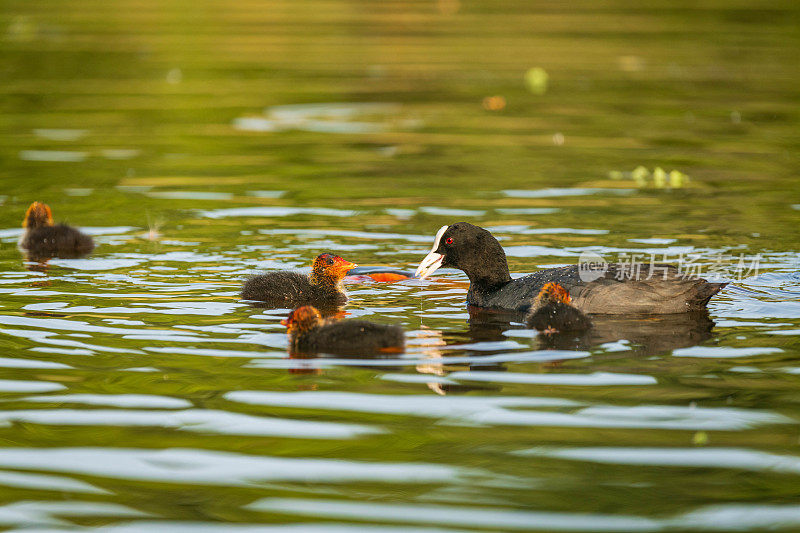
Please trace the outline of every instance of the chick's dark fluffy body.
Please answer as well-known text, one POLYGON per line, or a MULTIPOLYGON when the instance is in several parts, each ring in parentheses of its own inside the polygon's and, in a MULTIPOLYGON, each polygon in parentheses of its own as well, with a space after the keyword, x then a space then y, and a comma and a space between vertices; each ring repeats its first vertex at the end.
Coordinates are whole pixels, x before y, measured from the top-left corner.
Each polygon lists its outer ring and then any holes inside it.
POLYGON ((542 331, 572 332, 588 330, 591 326, 591 321, 586 315, 571 305, 563 302, 549 302, 533 310, 526 316, 526 322, 529 327, 542 331))
POLYGON ((280 271, 251 277, 244 283, 241 295, 243 299, 259 301, 279 307, 294 307, 302 305, 323 303, 341 305, 347 301, 347 295, 332 281, 312 284, 312 278, 299 272, 280 271))
POLYGON ((20 247, 26 250, 31 256, 47 256, 78 257, 87 254, 93 250, 94 244, 91 237, 70 226, 63 224, 28 228, 19 243, 20 247))
POLYGON ((338 322, 326 322, 304 330, 297 330, 290 333, 290 350, 295 353, 313 354, 322 353, 345 355, 362 355, 393 351, 402 351, 404 344, 404 333, 401 327, 390 325, 378 324, 361 320, 345 320, 338 322))
POLYGON ((323 253, 316 257, 312 265, 312 272, 308 275, 290 271, 280 271, 254 276, 247 280, 243 286, 241 295, 243 299, 259 301, 270 307, 287 307, 295 308, 307 305, 326 308, 336 307, 348 301, 342 283, 348 269, 356 265, 330 253, 323 253))

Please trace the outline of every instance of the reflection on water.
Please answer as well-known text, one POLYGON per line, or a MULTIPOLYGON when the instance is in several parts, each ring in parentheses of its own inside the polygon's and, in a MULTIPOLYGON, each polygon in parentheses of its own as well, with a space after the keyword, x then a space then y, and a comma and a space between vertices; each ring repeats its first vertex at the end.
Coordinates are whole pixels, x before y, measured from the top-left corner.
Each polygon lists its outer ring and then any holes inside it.
MULTIPOLYGON (((563 427, 649 428, 658 429, 725 430, 743 429, 763 424, 792 423, 791 419, 772 413, 740 410, 729 408, 699 408, 646 405, 631 407, 601 406, 575 408, 573 413, 511 409, 505 407, 545 407, 573 405, 571 401, 553 398, 528 398, 504 397, 498 401, 467 397, 433 397, 410 395, 399 397, 395 396, 316 392, 275 393, 248 391, 238 391, 226 394, 227 399, 260 405, 298 406, 324 409, 347 410, 428 417, 447 420, 451 423, 563 427)), ((605 386, 604 380, 594 378, 597 386, 605 386)), ((575 385, 567 376, 562 385, 575 385)), ((641 381, 629 380, 629 385, 642 385, 641 381)), ((478 373, 476 379, 485 378, 487 373, 478 373)), ((553 379, 549 384, 559 384, 559 379, 553 379)), ((587 385, 586 379, 577 384, 587 385)))
POLYGON ((297 421, 264 417, 255 417, 222 411, 191 409, 176 412, 170 411, 103 410, 99 409, 83 410, 61 408, 56 410, 37 409, 31 410, 0 411, 0 424, 18 422, 57 426, 62 425, 130 427, 139 426, 170 427, 180 430, 219 434, 262 436, 281 436, 297 438, 351 438, 361 434, 380 432, 379 430, 361 426, 319 422, 297 421))
POLYGON ((673 354, 677 354, 683 347, 696 345, 712 337, 714 323, 705 312, 660 316, 638 317, 592 316, 592 329, 578 338, 571 339, 567 336, 546 336, 541 339, 544 345, 564 348, 570 345, 585 349, 589 347, 620 341, 627 341, 626 348, 639 355, 653 355, 673 350, 673 354))
POLYGON ((127 448, 87 448, 50 448, 43 450, 16 448, 0 456, 0 466, 11 468, 37 469, 56 472, 68 472, 107 478, 175 483, 232 486, 242 486, 269 481, 287 481, 337 483, 352 481, 391 483, 437 483, 443 479, 457 479, 464 476, 471 477, 484 474, 478 472, 472 473, 445 466, 419 463, 401 463, 330 460, 310 458, 284 458, 190 449, 173 448, 165 450, 154 450, 127 448))
MULTIPOLYGON (((306 104, 275 106, 265 110, 265 117, 241 117, 234 120, 233 127, 241 131, 276 132, 294 130, 322 133, 355 134, 377 133, 386 131, 392 127, 392 121, 386 119, 401 112, 399 104, 383 103, 331 103, 329 104, 306 104), (352 120, 357 117, 370 117, 368 116, 381 117, 379 121, 352 120)), ((419 123, 410 119, 406 119, 397 124, 406 127, 415 127, 419 123)))
POLYGON ((670 448, 610 448, 574 448, 558 450, 536 449, 519 451, 518 455, 541 455, 557 458, 615 464, 646 465, 710 468, 729 468, 756 471, 773 471, 788 474, 800 474, 800 461, 797 457, 777 455, 745 449, 723 448, 690 449, 670 448))
POLYGON ((800 363, 800 239, 798 235, 796 22, 799 8, 792 3, 743 10, 711 0, 701 10, 633 8, 594 3, 559 11, 542 2, 413 2, 360 5, 338 2, 165 2, 123 0, 97 11, 80 2, 9 3, 0 19, 0 132, 0 449, 0 527, 18 531, 535 531, 798 530, 797 496, 800 363), (412 271, 430 248, 435 229, 462 219, 492 229, 505 248, 513 275, 575 262, 587 250, 614 259, 635 254, 690 260, 705 274, 715 273, 721 256, 759 256, 758 271, 741 276, 710 302, 708 315, 593 317, 593 328, 581 335, 542 335, 526 328, 522 316, 464 307, 468 280, 459 271, 440 269, 435 279, 384 282, 348 277, 346 317, 404 326, 407 351, 378 357, 288 357, 284 309, 263 309, 238 300, 242 279, 261 271, 307 268, 318 253, 331 249, 358 263, 412 271), (84 258, 23 258, 16 246, 23 214, 32 201, 49 202, 57 218, 92 235, 98 247, 84 258))
POLYGON ((572 196, 580 196, 598 194, 632 194, 636 189, 604 188, 546 188, 548 189, 530 190, 503 190, 502 192, 507 196, 525 198, 542 198, 572 196))
POLYGON ((641 517, 586 513, 577 515, 564 513, 519 511, 505 507, 470 507, 434 505, 410 505, 345 502, 338 500, 270 498, 257 501, 247 507, 259 511, 369 521, 374 520, 415 524, 438 524, 452 526, 493 528, 499 527, 505 530, 588 531, 649 531, 682 530, 689 528, 716 531, 785 528, 800 526, 800 507, 795 505, 741 506, 724 505, 703 507, 692 512, 660 520, 641 517))

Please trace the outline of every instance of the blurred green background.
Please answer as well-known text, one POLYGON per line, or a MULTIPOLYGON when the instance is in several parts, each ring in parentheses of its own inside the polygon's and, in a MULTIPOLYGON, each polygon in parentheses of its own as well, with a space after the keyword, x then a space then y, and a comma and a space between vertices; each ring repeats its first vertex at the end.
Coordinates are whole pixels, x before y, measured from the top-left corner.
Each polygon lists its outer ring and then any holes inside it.
MULTIPOLYGON (((348 2, 12 1, 2 0, 0 13, 1 173, 6 205, 19 212, 36 196, 57 204, 64 188, 94 187, 103 192, 88 198, 63 198, 57 211, 69 216, 82 209, 82 224, 98 224, 108 217, 132 219, 142 207, 163 211, 163 204, 137 198, 135 209, 114 186, 146 186, 240 193, 249 188, 287 190, 296 205, 487 204, 497 190, 607 183, 609 172, 660 167, 689 174, 697 190, 691 195, 616 200, 624 221, 654 230, 665 224, 680 232, 703 228, 744 237, 753 231, 797 244, 796 232, 786 231, 798 218, 788 205, 798 202, 798 61, 800 15, 795 2, 579 2, 575 3, 458 1, 348 2), (269 106, 332 102, 401 104, 397 110, 361 119, 376 126, 367 133, 314 133, 283 124, 278 132, 237 130, 235 119, 264 116, 269 106), (81 162, 40 161, 36 151, 66 151, 81 162), (79 130, 53 141, 52 129, 79 130)), ((274 202, 250 197, 247 203, 268 205, 274 202)))

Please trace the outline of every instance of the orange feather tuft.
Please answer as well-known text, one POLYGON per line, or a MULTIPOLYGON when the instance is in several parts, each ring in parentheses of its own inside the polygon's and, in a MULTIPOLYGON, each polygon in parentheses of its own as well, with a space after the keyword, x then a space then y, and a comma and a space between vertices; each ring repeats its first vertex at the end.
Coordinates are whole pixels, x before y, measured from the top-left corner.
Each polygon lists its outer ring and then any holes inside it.
POLYGON ((558 301, 567 304, 571 303, 571 297, 568 291, 563 287, 557 283, 553 282, 549 282, 543 286, 539 294, 539 298, 549 297, 552 301, 558 301))
POLYGON ((54 225, 51 209, 48 205, 40 202, 33 202, 27 210, 22 224, 23 228, 33 227, 50 226, 54 225))

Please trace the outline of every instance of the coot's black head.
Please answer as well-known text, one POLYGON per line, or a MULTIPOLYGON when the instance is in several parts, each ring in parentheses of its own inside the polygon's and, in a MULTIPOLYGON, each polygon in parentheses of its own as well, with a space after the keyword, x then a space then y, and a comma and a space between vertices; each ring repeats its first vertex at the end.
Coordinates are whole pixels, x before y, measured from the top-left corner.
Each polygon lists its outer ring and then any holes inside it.
POLYGON ((415 274, 421 278, 425 278, 442 266, 456 268, 465 272, 471 281, 489 286, 505 283, 511 280, 505 254, 498 241, 486 229, 464 222, 460 222, 447 226, 443 226, 437 234, 431 252, 422 260, 415 274))

